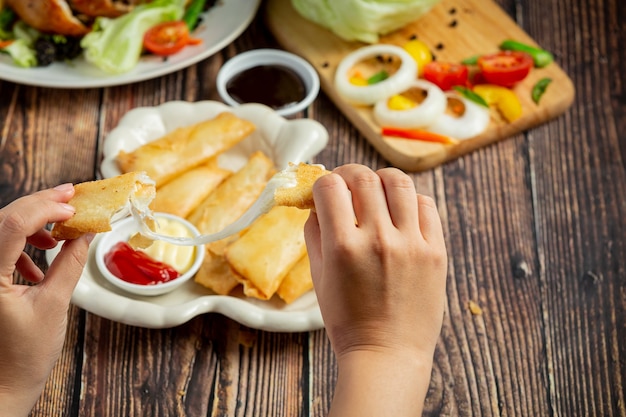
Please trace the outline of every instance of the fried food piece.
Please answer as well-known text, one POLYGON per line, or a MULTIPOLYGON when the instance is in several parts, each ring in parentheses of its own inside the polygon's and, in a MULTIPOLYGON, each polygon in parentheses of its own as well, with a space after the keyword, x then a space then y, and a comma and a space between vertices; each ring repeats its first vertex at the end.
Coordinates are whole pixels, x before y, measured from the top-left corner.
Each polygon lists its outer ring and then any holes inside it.
POLYGON ((236 277, 234 273, 224 256, 224 251, 227 246, 239 238, 239 235, 234 235, 221 241, 209 243, 205 247, 206 252, 203 263, 194 278, 195 282, 208 288, 217 294, 222 295, 227 295, 231 293, 233 289, 239 285, 239 281, 236 277))
POLYGON ((5 3, 10 8, 26 23, 30 26, 42 32, 72 36, 83 36, 89 32, 89 28, 74 16, 69 6, 65 0, 6 0, 5 3))
POLYGON ((133 205, 140 211, 146 211, 156 192, 154 183, 144 172, 132 172, 122 175, 102 180, 86 182, 75 185, 75 193, 68 203, 74 207, 76 212, 73 217, 65 221, 54 224, 51 233, 54 238, 58 240, 75 239, 86 233, 97 233, 111 231, 111 222, 115 215, 128 209, 129 205, 133 205))
POLYGON ((259 218, 248 230, 243 236, 226 248, 225 257, 243 285, 244 295, 265 300, 270 299, 279 287, 287 274, 300 259, 305 255, 306 251, 304 236, 304 225, 309 215, 309 210, 303 210, 293 207, 275 206, 270 211, 259 218))
POLYGON ((238 171, 226 179, 188 216, 188 220, 196 226, 202 234, 208 234, 218 232, 241 216, 256 200, 275 171, 273 162, 266 156, 259 151, 251 155, 246 164, 238 171))
POLYGON ((156 183, 160 187, 182 173, 207 161, 211 158, 228 149, 244 139, 255 130, 254 124, 246 120, 239 118, 230 112, 223 112, 214 118, 189 126, 177 129, 158 139, 143 145, 129 153, 122 151, 117 155, 117 162, 122 172, 145 171, 156 183))
MULTIPOLYGON (((241 216, 254 202, 259 196, 269 179, 275 173, 274 163, 261 152, 255 152, 241 169, 223 181, 196 209, 187 219, 194 224, 202 234, 210 234, 221 230, 241 216)), ((225 295, 229 293, 239 284, 224 256, 224 250, 227 245, 238 238, 238 234, 225 239, 205 245, 206 252, 204 261, 196 275, 195 281, 219 294, 225 295)))
POLYGON ((285 303, 289 304, 291 303, 313 288, 313 283, 310 268, 310 259, 306 253, 287 274, 281 283, 276 293, 285 303))
POLYGON ((301 163, 297 165, 291 164, 287 171, 288 174, 295 173, 296 186, 292 187, 283 187, 276 190, 274 195, 274 199, 277 205, 296 207, 302 209, 314 209, 314 205, 312 188, 316 180, 322 176, 331 173, 320 165, 313 165, 301 163))
POLYGON ((156 212, 163 212, 172 214, 185 218, 225 179, 233 173, 231 171, 218 167, 215 157, 210 162, 192 169, 184 173, 157 189, 157 195, 149 207, 156 212))

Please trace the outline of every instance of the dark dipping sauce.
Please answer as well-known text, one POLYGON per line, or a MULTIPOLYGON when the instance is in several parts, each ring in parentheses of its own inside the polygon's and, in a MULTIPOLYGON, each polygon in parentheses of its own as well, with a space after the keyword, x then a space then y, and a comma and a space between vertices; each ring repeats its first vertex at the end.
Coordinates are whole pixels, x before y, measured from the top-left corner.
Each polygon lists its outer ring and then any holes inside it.
POLYGON ((291 69, 287 67, 279 65, 260 65, 245 70, 237 74, 229 80, 226 86, 227 91, 232 98, 240 103, 259 103, 264 104, 276 110, 286 108, 295 105, 306 97, 306 89, 303 81, 297 73, 291 69))

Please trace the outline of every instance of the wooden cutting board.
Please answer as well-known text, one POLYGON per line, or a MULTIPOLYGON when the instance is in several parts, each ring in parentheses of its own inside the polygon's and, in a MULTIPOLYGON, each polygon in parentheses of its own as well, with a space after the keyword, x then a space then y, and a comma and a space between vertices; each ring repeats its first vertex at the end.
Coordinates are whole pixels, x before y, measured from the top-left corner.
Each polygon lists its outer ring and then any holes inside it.
MULTIPOLYGON (((334 73, 340 61, 350 52, 366 44, 358 42, 347 42, 320 26, 301 17, 291 5, 291 0, 268 0, 265 11, 267 24, 279 43, 286 49, 307 59, 316 69, 320 77, 321 88, 376 149, 393 165, 407 171, 421 171, 435 167, 445 162, 543 123, 563 113, 572 103, 574 96, 574 88, 570 79, 555 62, 541 69, 535 68, 528 77, 514 88, 523 108, 523 116, 512 123, 504 122, 493 108, 491 124, 484 133, 453 145, 444 145, 425 142, 383 137, 380 132, 380 128, 374 121, 370 107, 353 106, 344 101, 334 88, 334 73), (531 99, 531 89, 536 82, 546 76, 553 80, 537 106, 531 99)), ((473 55, 497 52, 499 44, 506 39, 514 39, 528 44, 537 45, 535 41, 518 26, 497 4, 490 0, 442 0, 430 12, 403 28, 381 38, 379 42, 402 45, 414 35, 431 48, 438 61, 458 62, 473 55)))

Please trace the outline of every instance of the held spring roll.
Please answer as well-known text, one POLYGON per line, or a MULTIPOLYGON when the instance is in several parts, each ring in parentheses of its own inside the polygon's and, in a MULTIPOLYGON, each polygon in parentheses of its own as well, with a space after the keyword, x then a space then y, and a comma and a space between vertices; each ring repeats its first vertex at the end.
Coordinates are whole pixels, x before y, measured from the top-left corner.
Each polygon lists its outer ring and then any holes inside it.
POLYGON ((156 193, 154 182, 143 172, 133 172, 102 180, 86 182, 75 185, 75 193, 68 203, 74 207, 76 212, 73 217, 65 221, 54 224, 51 233, 54 238, 58 240, 75 239, 86 233, 97 233, 111 231, 111 223, 116 215, 128 209, 129 205, 133 205, 140 211, 149 211, 149 205, 156 193))

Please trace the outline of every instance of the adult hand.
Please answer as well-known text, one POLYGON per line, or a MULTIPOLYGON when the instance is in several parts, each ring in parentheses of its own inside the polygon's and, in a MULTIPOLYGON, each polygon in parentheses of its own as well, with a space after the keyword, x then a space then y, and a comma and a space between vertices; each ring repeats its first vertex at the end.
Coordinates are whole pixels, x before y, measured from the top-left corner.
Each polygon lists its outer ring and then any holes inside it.
POLYGON ((339 376, 331 413, 342 416, 359 415, 419 415, 430 379, 433 355, 443 320, 447 258, 442 226, 432 198, 416 194, 412 178, 392 167, 375 172, 361 165, 346 165, 319 179, 314 186, 316 213, 309 218, 305 230, 315 288, 329 338, 338 360, 339 376))
POLYGON ((72 184, 65 184, 52 189, 44 190, 16 200, 0 210, 0 272, 0 356, 0 415, 12 416, 27 415, 37 400, 53 366, 60 355, 65 337, 68 309, 71 295, 86 262, 89 243, 93 236, 85 236, 73 241, 66 241, 45 275, 23 251, 27 243, 41 249, 51 249, 58 244, 44 228, 46 224, 69 219, 74 213, 74 209, 66 203, 75 194, 72 184), (14 283, 14 271, 19 272, 23 278, 37 285, 18 285, 14 283))

